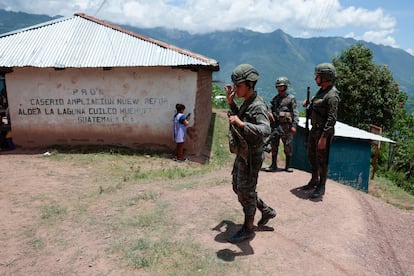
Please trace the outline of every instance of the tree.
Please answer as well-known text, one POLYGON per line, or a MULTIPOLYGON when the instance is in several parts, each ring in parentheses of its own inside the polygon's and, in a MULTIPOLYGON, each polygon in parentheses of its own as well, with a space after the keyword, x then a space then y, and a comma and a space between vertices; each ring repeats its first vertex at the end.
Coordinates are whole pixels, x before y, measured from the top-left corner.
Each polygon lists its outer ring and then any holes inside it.
POLYGON ((341 103, 338 113, 338 120, 359 128, 367 130, 370 124, 372 124, 382 127, 385 132, 391 133, 394 129, 395 123, 403 117, 403 105, 407 98, 406 94, 399 91, 398 83, 394 80, 392 74, 388 69, 386 65, 378 66, 373 61, 373 55, 372 51, 361 43, 358 43, 343 51, 339 57, 333 59, 333 63, 337 71, 337 77, 336 86, 340 92, 341 103))
MULTIPOLYGON (((393 78, 392 74, 388 69, 386 65, 378 66, 373 61, 373 54, 371 50, 362 44, 358 43, 343 51, 339 57, 333 59, 333 63, 337 71, 337 75, 336 86, 340 92, 340 102, 338 112, 338 120, 359 128, 367 130, 370 124, 381 126, 385 134, 398 143, 389 147, 390 158, 384 167, 384 160, 379 159, 380 170, 384 170, 388 178, 408 192, 414 194, 414 164, 413 160, 414 152, 414 115, 408 115, 404 107, 408 99, 407 94, 399 90, 399 85, 393 78)), ((384 147, 381 147, 381 152, 380 156, 385 156, 384 147)))
MULTIPOLYGON (((393 139, 397 140, 398 142, 396 149, 395 157, 392 168, 394 170, 403 173, 404 177, 404 180, 408 180, 404 188, 405 190, 409 191, 414 194, 414 180, 413 182, 414 174, 414 115, 410 114, 405 116, 402 120, 398 121, 394 132, 393 139)), ((404 185, 402 182, 399 186, 404 185)))

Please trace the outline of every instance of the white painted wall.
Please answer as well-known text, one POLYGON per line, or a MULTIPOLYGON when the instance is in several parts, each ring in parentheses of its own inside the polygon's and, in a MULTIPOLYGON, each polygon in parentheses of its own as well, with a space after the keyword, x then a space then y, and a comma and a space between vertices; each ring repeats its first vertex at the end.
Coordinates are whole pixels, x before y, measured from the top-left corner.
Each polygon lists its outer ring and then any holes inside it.
MULTIPOLYGON (((194 114, 195 99, 197 90, 197 72, 183 69, 135 67, 133 68, 114 68, 110 70, 73 68, 57 71, 51 68, 14 68, 12 73, 6 74, 6 80, 14 143, 26 147, 34 147, 55 144, 115 144, 131 146, 157 144, 163 146, 170 147, 174 145, 172 138, 172 122, 176 103, 181 102, 187 107, 185 111, 194 114)), ((192 117, 191 124, 196 118, 192 117)))

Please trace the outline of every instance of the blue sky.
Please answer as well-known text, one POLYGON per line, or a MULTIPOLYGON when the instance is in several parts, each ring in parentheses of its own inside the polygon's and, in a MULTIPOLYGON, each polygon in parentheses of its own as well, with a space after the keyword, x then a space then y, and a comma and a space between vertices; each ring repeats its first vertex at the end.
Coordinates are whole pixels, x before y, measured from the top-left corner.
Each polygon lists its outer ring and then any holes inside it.
POLYGON ((0 0, 0 9, 38 14, 70 16, 77 12, 82 12, 92 16, 119 24, 126 24, 134 26, 147 28, 154 27, 165 27, 183 30, 193 33, 205 33, 220 30, 231 30, 239 28, 245 28, 260 32, 271 32, 277 29, 281 29, 292 36, 305 38, 309 37, 334 36, 351 37, 384 45, 400 48, 414 55, 414 37, 410 31, 414 26, 414 1, 410 0, 246 0, 240 1, 226 0, 82 0, 0 0))

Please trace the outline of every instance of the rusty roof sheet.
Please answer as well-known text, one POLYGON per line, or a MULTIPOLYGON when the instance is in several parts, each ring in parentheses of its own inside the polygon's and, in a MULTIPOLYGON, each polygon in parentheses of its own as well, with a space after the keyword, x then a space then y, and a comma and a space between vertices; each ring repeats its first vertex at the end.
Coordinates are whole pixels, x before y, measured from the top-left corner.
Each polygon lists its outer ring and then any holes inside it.
POLYGON ((26 66, 39 67, 70 68, 115 67, 158 66, 203 67, 213 71, 219 71, 219 63, 215 60, 127 30, 120 27, 84 14, 78 13, 73 16, 58 19, 0 35, 0 67, 22 67, 26 66))

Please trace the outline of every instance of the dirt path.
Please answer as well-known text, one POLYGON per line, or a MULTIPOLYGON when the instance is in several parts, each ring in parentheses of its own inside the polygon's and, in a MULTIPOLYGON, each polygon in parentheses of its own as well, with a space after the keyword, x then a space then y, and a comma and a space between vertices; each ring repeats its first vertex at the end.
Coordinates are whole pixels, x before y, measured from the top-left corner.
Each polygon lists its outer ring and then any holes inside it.
MULTIPOLYGON (((205 248, 214 252, 219 261, 238 264, 243 268, 243 275, 414 275, 414 213, 403 211, 380 201, 369 195, 329 180, 324 201, 311 201, 298 188, 308 181, 309 173, 296 170, 292 172, 260 173, 258 191, 260 196, 278 211, 277 218, 270 221, 268 228, 258 230, 253 240, 239 245, 228 244, 226 238, 239 229, 243 218, 240 206, 229 184, 206 188, 162 191, 161 200, 168 200, 172 205, 170 216, 181 225, 176 234, 177 238, 187 238, 195 241, 205 248)), ((58 162, 45 158, 40 158, 38 154, 11 154, 0 156, 0 176, 2 180, 0 186, 0 275, 71 275, 67 271, 80 275, 134 275, 134 271, 116 267, 116 262, 105 254, 106 239, 111 239, 110 235, 94 228, 71 229, 70 225, 65 225, 71 236, 67 238, 74 244, 63 253, 51 244, 46 245, 46 252, 38 255, 33 252, 36 241, 30 233, 39 218, 40 197, 46 196, 57 201, 74 200, 90 190, 99 189, 95 180, 89 175, 87 166, 60 167, 58 162), (75 252, 81 252, 81 258, 71 259, 75 252)), ((212 177, 230 180, 230 168, 224 168, 202 178, 206 180, 212 177)), ((96 206, 96 212, 103 217, 108 216, 108 212, 96 206)), ((261 217, 258 213, 256 221, 261 217)))

